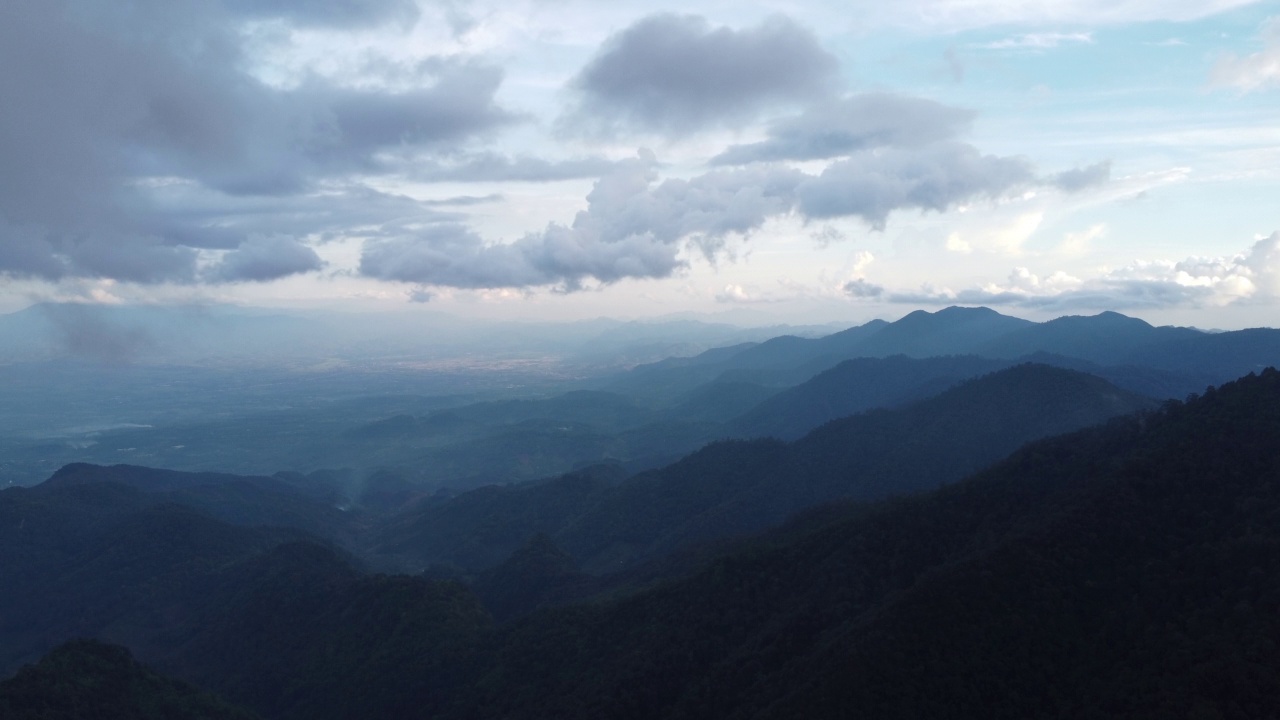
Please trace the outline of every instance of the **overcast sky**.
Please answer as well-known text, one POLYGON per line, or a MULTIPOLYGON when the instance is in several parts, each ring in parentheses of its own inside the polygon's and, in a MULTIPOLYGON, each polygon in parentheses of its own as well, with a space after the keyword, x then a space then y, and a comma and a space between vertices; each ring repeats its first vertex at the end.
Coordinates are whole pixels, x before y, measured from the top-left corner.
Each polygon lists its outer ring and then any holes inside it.
POLYGON ((927 0, 816 2, 690 0, 677 4, 560 0, 11 0, 0 12, 0 312, 46 300, 110 302, 207 302, 361 309, 424 307, 463 315, 552 319, 752 310, 759 318, 795 322, 857 321, 956 304, 982 304, 1032 319, 1115 310, 1157 322, 1226 328, 1276 324, 1280 316, 1280 3, 1243 0, 927 0))

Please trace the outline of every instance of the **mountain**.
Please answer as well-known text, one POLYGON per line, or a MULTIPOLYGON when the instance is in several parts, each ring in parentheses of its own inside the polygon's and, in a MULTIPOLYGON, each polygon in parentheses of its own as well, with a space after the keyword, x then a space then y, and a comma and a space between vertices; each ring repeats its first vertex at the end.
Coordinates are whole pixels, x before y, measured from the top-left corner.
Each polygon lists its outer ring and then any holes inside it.
POLYGON ((1142 349, 1158 343, 1201 338, 1205 333, 1187 328, 1163 327, 1157 328, 1139 319, 1108 311, 1092 316, 1066 316, 1045 322, 1028 326, 1002 336, 990 339, 975 348, 976 353, 992 357, 1014 358, 1041 352, 1077 358, 1100 364, 1116 364, 1124 362, 1142 349))
POLYGON ((592 571, 620 568, 646 557, 660 556, 682 546, 758 532, 803 509, 842 498, 868 501, 930 489, 959 479, 999 459, 1028 441, 1099 423, 1111 417, 1151 407, 1152 401, 1120 390, 1099 378, 1047 366, 1021 365, 966 382, 932 398, 897 410, 878 410, 830 422, 790 445, 765 441, 715 444, 659 472, 641 474, 617 486, 590 512, 552 536, 592 571))
POLYGON ((9 672, 70 638, 89 637, 123 645, 160 672, 197 684, 271 718, 413 717, 428 711, 443 697, 441 688, 453 688, 471 656, 482 647, 492 621, 475 596, 460 584, 403 576, 365 575, 350 559, 297 531, 232 525, 111 481, 0 491, 0 564, 5 582, 0 584, 0 673, 9 672))
POLYGON ((847 360, 799 385, 786 389, 763 401, 727 424, 726 434, 733 437, 775 437, 788 440, 795 440, 828 421, 876 408, 890 408, 934 395, 963 380, 1003 368, 1008 362, 968 356, 957 356, 917 359, 899 355, 887 358, 859 358, 847 360))
POLYGON ((191 685, 156 674, 138 663, 125 648, 90 640, 67 642, 53 650, 35 665, 24 667, 12 678, 0 683, 0 716, 10 720, 174 720, 253 720, 255 716, 191 685))
MULTIPOLYGON (((0 491, 0 642, 7 670, 79 634, 123 643, 148 665, 273 718, 488 718, 1115 717, 1269 717, 1280 700, 1280 550, 1280 453, 1280 373, 1270 368, 1191 398, 1027 445, 968 479, 907 497, 997 447, 1006 427, 1052 433, 1127 404, 1130 397, 1100 379, 1051 367, 1021 365, 967 382, 921 404, 837 420, 791 444, 775 441, 718 443, 642 481, 579 477, 581 505, 600 508, 619 487, 665 507, 636 504, 608 516, 626 544, 606 548, 615 561, 652 542, 647 522, 695 500, 711 508, 663 537, 686 539, 752 519, 793 497, 814 498, 835 487, 854 500, 869 500, 890 486, 895 498, 814 508, 760 537, 740 539, 699 571, 643 589, 567 607, 546 607, 497 629, 473 593, 457 582, 363 573, 339 553, 295 532, 231 525, 116 482, 70 482, 0 491)), ((497 602, 551 601, 581 581, 567 532, 529 538, 476 585, 497 602)), ((565 488, 546 482, 528 486, 551 496, 565 488)), ((108 665, 138 674, 116 651, 108 665)))
POLYGON ((185 505, 228 523, 249 526, 261 525, 293 528, 352 547, 358 531, 368 519, 358 510, 343 510, 338 507, 349 504, 345 489, 326 479, 324 472, 303 476, 298 474, 280 473, 272 477, 235 475, 219 473, 194 473, 126 465, 102 466, 83 463, 74 463, 63 467, 35 489, 38 494, 89 485, 112 484, 130 488, 148 495, 150 504, 173 503, 185 505))
POLYGON ((455 566, 459 575, 496 566, 522 546, 529 538, 563 526, 566 520, 588 512, 610 488, 625 475, 615 466, 597 466, 547 480, 516 485, 483 487, 443 501, 428 503, 414 511, 401 514, 382 531, 377 551, 409 567, 424 569, 431 564, 455 566))
POLYGON ((878 410, 828 423, 792 444, 769 440, 717 442, 670 465, 609 484, 572 476, 533 485, 472 491, 409 515, 380 543, 378 550, 424 567, 434 562, 455 562, 469 572, 479 571, 515 551, 531 534, 546 533, 590 573, 615 572, 690 545, 757 532, 802 509, 841 498, 871 500, 927 489, 956 480, 998 459, 1030 440, 1098 423, 1116 415, 1151 407, 1153 402, 1081 373, 1046 366, 1023 365, 972 380, 933 398, 896 410, 878 410))
POLYGON ((1007 316, 986 308, 949 307, 935 312, 915 311, 891 323, 875 321, 816 339, 783 336, 756 344, 720 348, 683 361, 640 366, 614 381, 613 390, 661 403, 702 384, 726 380, 745 381, 780 389, 795 386, 845 360, 856 358, 887 358, 898 354, 917 359, 936 356, 969 355, 1012 361, 1031 359, 1074 367, 1081 362, 1126 372, 1106 376, 1133 379, 1126 387, 1159 393, 1190 386, 1198 390, 1280 363, 1280 330, 1255 329, 1216 333, 1176 327, 1159 327, 1111 311, 1092 316, 1066 316, 1040 324, 1007 316), (1164 377, 1145 384, 1137 374, 1146 369, 1164 377))
POLYGON ((917 310, 892 323, 886 325, 859 344, 857 350, 861 355, 878 357, 896 354, 902 354, 912 357, 965 354, 973 353, 985 343, 1018 331, 1035 326, 1033 322, 1004 315, 985 307, 969 308, 952 306, 933 313, 917 310))
POLYGON ((501 621, 526 614, 544 605, 563 604, 591 593, 598 585, 593 578, 582 573, 573 558, 558 547, 548 535, 540 533, 531 538, 509 558, 497 566, 481 574, 472 587, 495 619, 501 621))
POLYGON ((1276 603, 1280 595, 1280 457, 1273 445, 1280 432, 1280 373, 1272 370, 1225 385, 1186 404, 1170 402, 1158 412, 1035 443, 971 480, 911 499, 827 513, 729 554, 693 576, 618 601, 540 613, 504 631, 494 660, 458 699, 450 718, 554 718, 623 717, 722 718, 876 717, 881 718, 1270 717, 1280 697, 1280 653, 1272 639, 1280 632, 1276 603))
POLYGON ((752 409, 775 394, 778 389, 766 387, 750 382, 726 380, 718 380, 698 387, 688 393, 675 405, 662 414, 671 421, 696 422, 726 422, 752 409))
POLYGON ((223 523, 181 505, 161 504, 115 484, 63 488, 49 494, 27 489, 14 499, 12 489, 0 494, 0 515, 6 519, 3 536, 5 581, 0 591, 0 671, 34 659, 58 642, 75 637, 98 637, 127 645, 135 651, 146 649, 161 634, 185 623, 193 603, 202 596, 200 585, 210 570, 251 557, 281 543, 301 539, 303 534, 294 530, 241 527, 223 523))
POLYGON ((472 593, 460 584, 406 576, 364 575, 327 548, 308 542, 283 544, 247 560, 220 568, 206 577, 205 594, 183 631, 165 637, 161 668, 206 687, 271 719, 316 720, 347 718, 408 718, 433 716, 451 693, 466 682, 474 655, 486 647, 493 621, 472 593))

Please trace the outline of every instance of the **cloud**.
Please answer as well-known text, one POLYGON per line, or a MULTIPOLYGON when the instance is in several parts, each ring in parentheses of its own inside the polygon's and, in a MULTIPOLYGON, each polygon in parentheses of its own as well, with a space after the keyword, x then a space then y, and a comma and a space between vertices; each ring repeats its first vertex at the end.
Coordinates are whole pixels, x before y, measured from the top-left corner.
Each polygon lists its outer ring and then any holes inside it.
POLYGON ((631 277, 668 277, 683 264, 676 258, 676 248, 645 236, 631 236, 611 242, 598 242, 571 228, 552 226, 542 233, 529 235, 509 244, 487 244, 477 235, 461 225, 442 225, 426 229, 412 236, 371 241, 365 245, 359 268, 362 275, 379 279, 461 288, 495 288, 559 286, 566 290, 579 290, 588 277, 607 283, 631 277))
POLYGON ((710 254, 715 253, 725 235, 750 233, 771 216, 787 212, 792 205, 792 190, 803 175, 795 171, 771 169, 708 173, 689 180, 671 178, 655 185, 654 157, 647 154, 619 164, 613 173, 598 180, 588 198, 588 206, 568 226, 554 222, 541 232, 528 234, 510 243, 489 243, 459 224, 438 224, 415 233, 367 242, 360 263, 361 274, 379 279, 466 288, 558 286, 568 290, 580 289, 588 278, 607 284, 627 278, 664 278, 686 266, 679 256, 685 240, 692 240, 710 254))
POLYGON ((1264 22, 1259 33, 1264 45, 1264 50, 1243 56, 1225 55, 1216 62, 1211 72, 1211 83, 1218 87, 1233 87, 1243 92, 1251 92, 1280 86, 1280 17, 1273 17, 1264 22))
POLYGON ((731 146, 712 160, 713 165, 740 164, 763 161, 824 159, 848 155, 858 151, 881 147, 915 147, 953 138, 969 127, 974 114, 970 111, 946 106, 930 100, 887 93, 868 93, 819 104, 797 115, 772 122, 768 127, 766 140, 757 143, 731 146))
POLYGON ((409 301, 413 303, 419 303, 424 304, 430 302, 435 298, 435 294, 425 288, 412 288, 407 294, 409 301))
POLYGON ((1063 254, 1077 256, 1087 253, 1090 249, 1094 240, 1104 237, 1107 232, 1107 225, 1103 223, 1098 223, 1081 232, 1075 233, 1066 233, 1063 241, 1057 251, 1063 254))
POLYGON ((419 10, 414 0, 222 0, 229 10, 244 16, 261 19, 284 19, 301 26, 324 26, 344 28, 375 25, 387 22, 410 23, 419 17, 419 10))
POLYGON ((300 234, 298 225, 329 223, 340 213, 360 214, 353 177, 391 174, 398 168, 396 158, 443 156, 520 119, 497 105, 494 98, 502 78, 501 69, 473 60, 435 57, 421 64, 418 84, 393 90, 340 85, 314 75, 296 87, 270 86, 251 74, 246 22, 268 19, 294 27, 328 26, 342 28, 412 20, 417 6, 407 0, 323 0, 318 3, 178 0, 120 5, 89 0, 51 0, 8 7, 0 27, 0 94, 13 111, 0 114, 0 275, 35 278, 94 277, 143 282, 197 282, 201 248, 233 249, 253 234, 300 234), (323 220, 290 213, 324 194, 328 204, 310 203, 323 220))
POLYGON ((1086 167, 1074 169, 1058 173, 1052 177, 1051 184, 1059 189, 1069 193, 1074 193, 1104 184, 1110 180, 1112 162, 1108 161, 1103 161, 1086 167))
POLYGON ((1092 33, 1086 32, 1065 33, 1057 32, 1036 33, 1024 34, 992 42, 973 45, 972 47, 995 50, 1038 50, 1051 49, 1068 44, 1094 44, 1092 33))
POLYGON ((983 197, 996 198, 1018 188, 1035 184, 1035 176, 1030 164, 1024 159, 984 155, 971 145, 957 142, 943 142, 916 149, 889 148, 874 152, 864 152, 832 164, 818 176, 807 179, 797 187, 798 207, 807 218, 826 218, 840 216, 859 216, 876 229, 883 229, 891 212, 903 209, 944 211, 955 204, 983 197))
POLYGON ((259 237, 251 238, 223 256, 220 262, 209 271, 208 278, 221 282, 264 282, 292 275, 321 269, 324 264, 314 249, 292 238, 284 236, 259 237))
POLYGON ((609 284, 625 278, 666 278, 686 266, 679 253, 686 248, 699 250, 712 261, 721 254, 729 237, 747 237, 771 218, 797 213, 807 220, 855 216, 882 230, 892 212, 911 209, 940 211, 983 198, 998 198, 1041 182, 1025 160, 983 155, 970 145, 951 141, 914 148, 883 148, 859 153, 835 163, 817 175, 775 164, 755 164, 733 169, 719 169, 689 178, 657 179, 655 158, 650 152, 616 164, 612 172, 598 180, 587 198, 588 206, 568 225, 553 223, 539 233, 531 233, 511 242, 488 242, 459 223, 436 223, 403 232, 385 231, 365 244, 359 271, 369 277, 411 283, 469 288, 556 286, 566 290, 580 289, 590 279, 609 284))
POLYGON ((884 3, 868 8, 868 24, 893 23, 919 32, 924 29, 946 32, 957 32, 970 29, 1005 26, 1100 26, 1162 21, 1184 22, 1203 18, 1241 7, 1256 4, 1257 0, 1161 0, 1157 2, 1117 2, 1113 0, 973 0, 901 0, 895 3, 884 3))
POLYGON ((595 177, 608 173, 616 162, 602 158, 584 158, 561 160, 550 160, 528 156, 512 157, 494 152, 482 152, 442 161, 413 161, 404 168, 406 176, 425 182, 494 182, 505 181, 528 182, 548 182, 595 177))
POLYGON ((859 278, 847 282, 843 287, 844 292, 852 297, 862 299, 875 299, 884 296, 886 291, 883 286, 869 282, 865 279, 859 278))
POLYGON ((949 251, 961 254, 971 254, 975 252, 996 253, 1011 255, 1018 255, 1022 253, 1023 246, 1040 227, 1044 219, 1044 212, 1041 210, 1022 212, 1004 222, 989 221, 969 232, 954 231, 947 236, 944 247, 949 251))
POLYGON ((946 304, 955 303, 1015 306, 1056 311, 1221 306, 1246 302, 1280 300, 1280 231, 1259 240, 1248 250, 1233 257, 1190 258, 1179 261, 1147 261, 1109 270, 1091 278, 1079 278, 1059 271, 1043 278, 1024 267, 1016 268, 1003 283, 991 283, 958 291, 945 288, 925 287, 918 291, 886 292, 883 297, 890 302, 910 304, 946 304))
POLYGON ((944 53, 944 59, 946 63, 947 71, 953 81, 961 84, 964 80, 966 72, 966 65, 963 58, 959 54, 954 46, 949 46, 944 53))
POLYGON ((434 63, 429 86, 394 92, 337 86, 316 78, 293 90, 278 90, 241 78, 173 78, 173 87, 160 88, 129 132, 139 157, 134 172, 191 179, 228 194, 275 195, 302 191, 321 179, 354 173, 381 173, 391 168, 383 154, 411 155, 438 150, 453 151, 456 144, 515 121, 515 116, 495 106, 493 98, 502 79, 501 69, 479 63, 441 59, 434 63), (181 84, 190 81, 204 82, 195 86, 181 84))
POLYGON ((820 99, 831 91, 838 71, 836 58, 824 50, 811 32, 785 17, 775 16, 752 28, 734 30, 726 27, 712 28, 704 18, 691 15, 657 14, 642 19, 610 38, 597 56, 586 65, 570 84, 580 95, 580 104, 562 119, 562 127, 609 135, 623 128, 679 136, 710 127, 739 127, 751 122, 765 107, 820 99))

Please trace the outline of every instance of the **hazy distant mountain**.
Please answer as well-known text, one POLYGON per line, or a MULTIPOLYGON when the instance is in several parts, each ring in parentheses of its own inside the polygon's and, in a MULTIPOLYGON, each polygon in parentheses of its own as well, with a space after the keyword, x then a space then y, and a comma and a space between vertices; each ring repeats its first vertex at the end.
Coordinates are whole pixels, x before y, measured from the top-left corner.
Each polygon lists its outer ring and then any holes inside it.
POLYGON ((1007 316, 986 308, 949 307, 935 312, 915 311, 892 323, 875 321, 814 340, 785 336, 754 344, 719 348, 693 358, 639 366, 608 386, 616 391, 665 402, 700 385, 717 381, 746 381, 779 389, 794 386, 846 359, 903 356, 914 358, 970 355, 1011 361, 1032 358, 1073 367, 1081 360, 1102 368, 1116 368, 1107 376, 1126 381, 1126 387, 1161 394, 1162 388, 1179 391, 1174 396, 1185 394, 1184 388, 1217 384, 1280 362, 1280 330, 1263 329, 1210 333, 1188 328, 1154 327, 1144 321, 1107 311, 1094 316, 1069 316, 1039 324, 1007 316), (1143 382, 1134 373, 1143 367, 1158 371, 1154 382, 1143 382))
POLYGON ((245 526, 263 525, 294 528, 350 546, 358 529, 366 519, 359 510, 343 510, 338 507, 351 505, 350 489, 328 481, 323 473, 306 476, 284 473, 272 477, 244 476, 214 473, 191 473, 124 465, 108 467, 78 463, 66 466, 30 492, 38 494, 66 492, 75 487, 100 484, 117 485, 143 491, 147 504, 178 503, 191 507, 222 521, 245 526))
POLYGON ((1009 362, 969 356, 954 356, 919 359, 896 356, 887 358, 860 358, 847 360, 801 384, 779 392, 726 424, 725 433, 733 437, 774 437, 792 441, 831 420, 876 408, 890 408, 938 394, 960 381, 1005 367, 1009 362))
POLYGON ((718 380, 699 386, 688 392, 674 405, 662 413, 664 417, 674 421, 697 422, 724 422, 737 417, 757 406, 777 393, 778 389, 744 381, 718 380))
POLYGON ((544 531, 592 572, 614 571, 689 544, 758 531, 801 509, 840 498, 874 499, 925 489, 956 479, 1002 457, 1026 441, 1070 430, 1153 405, 1151 401, 1082 373, 1029 364, 970 381, 931 399, 897 410, 878 410, 829 423, 791 445, 773 441, 715 443, 671 465, 608 486, 572 476, 525 487, 482 489, 424 509, 420 517, 388 539, 382 551, 428 563, 440 561, 455 562, 476 571, 500 552, 504 557, 533 533, 544 531), (462 517, 497 519, 506 534, 495 533, 462 517), (484 547, 483 555, 466 549, 484 547))
POLYGON ((1131 359, 1135 353, 1155 343, 1203 338, 1205 333, 1188 328, 1154 327, 1144 321, 1112 312, 1104 312, 1094 316, 1067 316, 1046 322, 1027 326, 993 339, 988 339, 976 348, 976 352, 992 357, 1014 358, 1040 352, 1078 358, 1106 365, 1119 364, 1131 359))
POLYGON ((975 353, 983 344, 1018 331, 1035 326, 1034 322, 1003 315, 985 307, 967 308, 953 306, 931 313, 921 310, 915 311, 892 323, 885 325, 858 345, 857 350, 862 355, 876 357, 899 354, 915 357, 967 354, 975 353))

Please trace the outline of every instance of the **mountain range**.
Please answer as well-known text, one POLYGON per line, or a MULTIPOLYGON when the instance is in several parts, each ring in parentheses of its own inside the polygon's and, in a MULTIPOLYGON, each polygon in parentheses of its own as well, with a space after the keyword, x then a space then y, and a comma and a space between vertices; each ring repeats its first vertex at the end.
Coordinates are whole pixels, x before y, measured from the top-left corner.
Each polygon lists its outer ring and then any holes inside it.
MULTIPOLYGON (((366 476, 341 468, 248 475, 71 462, 36 486, 0 489, 0 678, 0 711, 15 718, 98 717, 438 718, 1162 717, 1268 718, 1280 700, 1280 452, 1280 371, 1280 335, 1270 330, 1211 333, 1150 325, 1112 314, 1033 324, 986 310, 952 308, 812 339, 785 337, 672 359, 537 397, 462 401, 335 424, 331 439, 385 454, 451 432, 496 464, 523 455, 535 479, 475 470, 471 485, 447 488, 394 466, 366 476), (600 445, 568 472, 511 438, 539 437, 552 449, 592 435, 600 445), (647 460, 615 457, 625 438, 647 438, 647 460)), ((471 462, 451 445, 437 445, 420 462, 471 462)))

